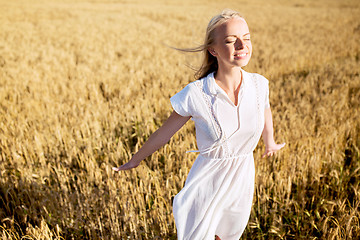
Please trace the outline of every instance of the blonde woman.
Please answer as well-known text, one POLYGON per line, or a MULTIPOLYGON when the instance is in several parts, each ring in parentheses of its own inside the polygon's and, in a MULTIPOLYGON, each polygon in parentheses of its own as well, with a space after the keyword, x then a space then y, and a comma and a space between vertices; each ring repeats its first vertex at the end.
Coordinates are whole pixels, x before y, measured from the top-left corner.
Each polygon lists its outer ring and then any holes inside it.
POLYGON ((173 135, 191 118, 195 122, 196 134, 199 155, 195 161, 189 173, 184 188, 175 196, 173 204, 173 212, 177 229, 178 239, 198 240, 209 239, 235 240, 240 238, 247 224, 250 214, 254 189, 254 181, 255 173, 253 152, 262 134, 266 148, 263 156, 271 156, 286 144, 276 144, 273 137, 273 127, 272 116, 269 103, 268 80, 259 74, 249 73, 242 69, 250 60, 252 52, 252 47, 249 28, 244 18, 237 12, 230 10, 225 10, 220 14, 213 17, 208 25, 204 45, 198 48, 185 51, 203 51, 205 55, 203 64, 198 73, 199 78, 188 85, 170 99, 174 111, 163 125, 155 132, 151 136, 139 151, 132 157, 130 161, 114 170, 127 170, 138 166, 141 161, 168 142, 173 135))

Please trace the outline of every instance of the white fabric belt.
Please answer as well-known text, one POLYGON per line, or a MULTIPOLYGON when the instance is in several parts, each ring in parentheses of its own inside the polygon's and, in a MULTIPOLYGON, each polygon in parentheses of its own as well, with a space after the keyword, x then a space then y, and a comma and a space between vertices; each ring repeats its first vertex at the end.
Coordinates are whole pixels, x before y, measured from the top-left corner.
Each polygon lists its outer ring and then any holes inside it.
MULTIPOLYGON (((230 156, 218 158, 213 158, 209 157, 213 160, 231 160, 237 158, 247 157, 252 155, 253 153, 251 152, 249 153, 240 154, 235 156, 230 156)), ((206 158, 209 158, 203 155, 205 154, 200 151, 200 150, 192 150, 190 151, 186 151, 186 153, 193 153, 191 152, 197 153, 201 153, 199 154, 206 158)))

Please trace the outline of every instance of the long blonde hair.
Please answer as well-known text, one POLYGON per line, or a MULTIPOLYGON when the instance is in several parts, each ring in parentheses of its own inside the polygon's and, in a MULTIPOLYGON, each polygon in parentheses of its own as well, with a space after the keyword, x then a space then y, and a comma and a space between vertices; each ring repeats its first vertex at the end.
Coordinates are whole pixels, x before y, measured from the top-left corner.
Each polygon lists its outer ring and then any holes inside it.
POLYGON ((218 65, 216 57, 210 54, 208 50, 213 44, 215 40, 215 30, 217 27, 230 19, 237 17, 244 18, 240 13, 230 9, 225 9, 220 14, 213 17, 210 21, 207 27, 204 42, 204 44, 194 48, 178 49, 178 50, 186 52, 203 52, 204 54, 203 60, 201 66, 196 70, 195 75, 195 79, 200 79, 207 76, 211 72, 217 71, 218 65))

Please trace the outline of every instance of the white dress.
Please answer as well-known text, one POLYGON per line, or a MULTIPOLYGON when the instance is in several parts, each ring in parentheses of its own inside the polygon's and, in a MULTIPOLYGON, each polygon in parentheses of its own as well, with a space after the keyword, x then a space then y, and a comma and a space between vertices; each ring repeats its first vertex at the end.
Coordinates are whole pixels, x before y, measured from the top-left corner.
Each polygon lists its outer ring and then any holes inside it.
POLYGON ((175 197, 173 203, 173 211, 179 240, 213 240, 216 234, 223 240, 238 240, 246 227, 250 214, 254 189, 255 170, 254 165, 253 152, 260 138, 264 125, 264 110, 269 107, 268 92, 268 80, 259 74, 249 73, 242 70, 243 80, 239 93, 237 107, 233 104, 224 91, 216 84, 213 73, 202 79, 192 82, 170 99, 172 106, 177 113, 183 116, 191 116, 195 123, 197 144, 200 152, 189 173, 184 187, 175 197))

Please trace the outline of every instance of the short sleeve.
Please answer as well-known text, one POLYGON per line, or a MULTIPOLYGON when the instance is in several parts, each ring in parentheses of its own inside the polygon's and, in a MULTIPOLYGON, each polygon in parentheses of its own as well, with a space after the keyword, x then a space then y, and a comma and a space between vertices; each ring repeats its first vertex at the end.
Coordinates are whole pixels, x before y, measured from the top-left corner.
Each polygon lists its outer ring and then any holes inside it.
POLYGON ((191 87, 192 86, 188 85, 186 87, 176 94, 170 98, 170 101, 173 108, 178 114, 185 117, 187 116, 191 116, 193 115, 192 112, 193 107, 192 104, 192 94, 191 87))
POLYGON ((269 83, 270 82, 266 81, 266 84, 265 89, 266 87, 265 96, 265 109, 268 108, 270 108, 269 95, 269 83))

